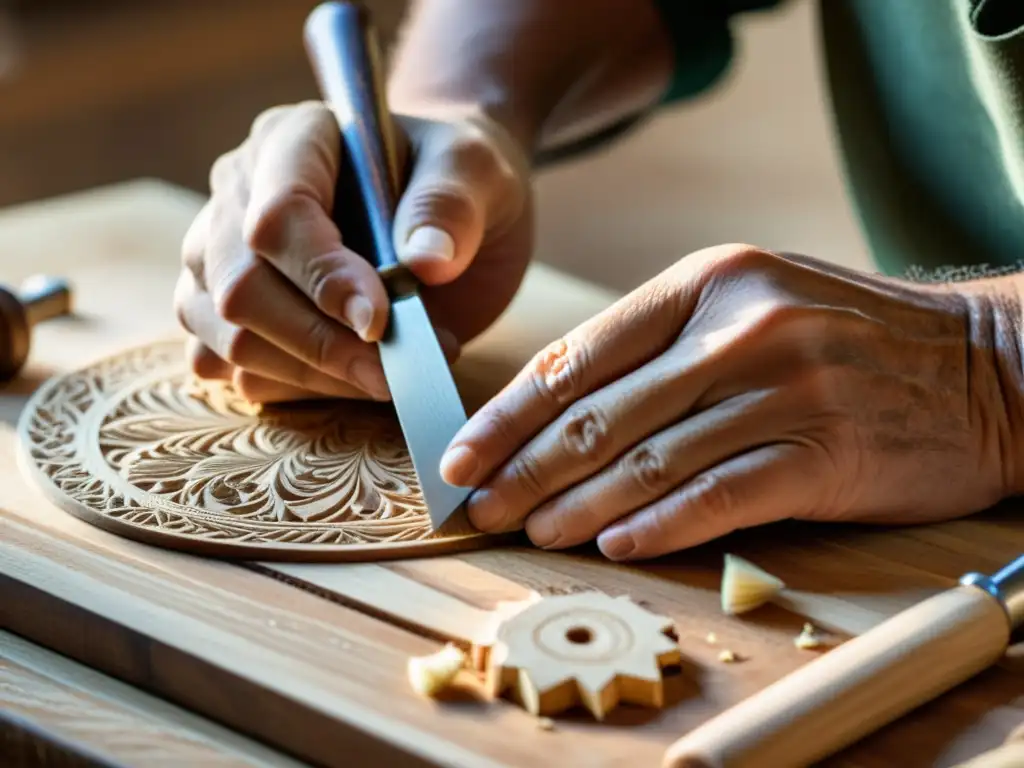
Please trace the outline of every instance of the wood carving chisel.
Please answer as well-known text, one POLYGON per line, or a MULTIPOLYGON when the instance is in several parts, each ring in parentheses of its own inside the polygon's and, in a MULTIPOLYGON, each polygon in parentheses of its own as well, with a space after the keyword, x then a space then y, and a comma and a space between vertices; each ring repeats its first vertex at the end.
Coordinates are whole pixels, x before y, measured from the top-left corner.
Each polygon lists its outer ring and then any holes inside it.
MULTIPOLYGON (((338 121, 351 180, 361 199, 351 200, 351 191, 343 189, 346 179, 339 179, 339 194, 346 206, 361 208, 365 233, 364 256, 371 260, 387 287, 391 303, 387 330, 378 345, 383 369, 433 526, 436 530, 461 506, 472 489, 451 486, 440 477, 440 461, 448 444, 468 418, 440 344, 419 293, 418 280, 398 259, 393 245, 393 220, 399 194, 400 178, 391 116, 384 99, 378 42, 367 9, 351 3, 327 2, 315 7, 307 19, 305 30, 306 48, 324 100, 338 121)), ((343 236, 351 243, 350 230, 342 226, 343 236)))
POLYGON ((991 577, 974 573, 964 576, 957 587, 945 590, 890 618, 809 663, 685 735, 667 750, 663 764, 667 768, 749 768, 769 766, 800 768, 824 759, 965 681, 995 663, 1007 650, 1012 633, 1024 623, 1024 555, 991 577))

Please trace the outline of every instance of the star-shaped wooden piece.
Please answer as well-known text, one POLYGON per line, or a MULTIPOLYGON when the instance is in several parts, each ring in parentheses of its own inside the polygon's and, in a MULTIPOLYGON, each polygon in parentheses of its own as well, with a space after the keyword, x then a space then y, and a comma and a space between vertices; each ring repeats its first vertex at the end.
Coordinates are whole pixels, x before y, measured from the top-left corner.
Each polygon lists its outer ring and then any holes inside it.
POLYGON ((477 654, 484 662, 488 687, 493 696, 509 695, 531 713, 540 716, 556 714, 581 704, 599 721, 621 702, 658 708, 664 705, 663 668, 681 662, 680 646, 667 634, 673 629, 673 620, 651 613, 632 602, 627 596, 613 597, 596 591, 526 601, 520 610, 506 610, 484 654, 477 654))

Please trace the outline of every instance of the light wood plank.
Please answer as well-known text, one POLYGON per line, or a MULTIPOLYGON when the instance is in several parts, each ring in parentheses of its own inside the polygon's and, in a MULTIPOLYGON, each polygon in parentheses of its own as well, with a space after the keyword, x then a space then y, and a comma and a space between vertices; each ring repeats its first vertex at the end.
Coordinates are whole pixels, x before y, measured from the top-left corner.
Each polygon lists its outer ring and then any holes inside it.
POLYGON ((286 582, 325 596, 342 604, 349 605, 425 636, 445 641, 454 641, 465 647, 480 629, 487 625, 489 612, 378 564, 347 564, 263 563, 256 566, 260 571, 280 578, 286 582))
MULTIPOLYGON (((302 764, 197 716, 8 633, 0 633, 0 728, 11 727, 43 735, 50 744, 75 755, 84 762, 159 768, 176 768, 187 765, 211 768, 299 768, 302 764)), ((0 760, 4 757, 5 740, 0 738, 0 760)), ((16 755, 8 752, 7 758, 13 766, 16 755)))
MULTIPOLYGON (((387 761, 387 765, 480 765, 525 764, 533 758, 535 727, 530 717, 508 704, 483 704, 446 711, 413 695, 404 677, 407 657, 434 651, 438 645, 342 606, 234 565, 151 549, 95 530, 41 504, 30 520, 10 513, 0 517, 0 587, 6 596, 0 608, 0 625, 107 673, 320 765, 339 766, 387 761)), ((582 748, 559 739, 565 758, 581 758, 582 748)))

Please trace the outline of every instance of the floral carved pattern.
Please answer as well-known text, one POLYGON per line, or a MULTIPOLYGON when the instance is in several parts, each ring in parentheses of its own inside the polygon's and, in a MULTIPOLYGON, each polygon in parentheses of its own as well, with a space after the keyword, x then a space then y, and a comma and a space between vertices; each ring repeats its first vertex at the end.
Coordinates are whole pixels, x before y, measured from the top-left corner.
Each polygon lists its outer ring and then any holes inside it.
POLYGON ((452 548, 483 539, 466 525, 437 534, 432 530, 413 465, 392 409, 378 404, 350 402, 315 403, 262 408, 246 401, 224 382, 196 382, 186 370, 182 345, 174 340, 134 349, 46 383, 26 406, 19 428, 24 468, 61 507, 103 528, 158 544, 225 555, 316 559, 369 559, 437 548, 452 548))

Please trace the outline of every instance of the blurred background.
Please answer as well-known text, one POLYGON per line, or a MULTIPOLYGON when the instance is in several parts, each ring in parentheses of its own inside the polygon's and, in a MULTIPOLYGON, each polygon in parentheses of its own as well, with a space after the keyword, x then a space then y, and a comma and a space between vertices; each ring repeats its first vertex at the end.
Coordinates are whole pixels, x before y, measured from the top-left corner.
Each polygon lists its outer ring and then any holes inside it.
MULTIPOLYGON (((618 290, 629 290, 687 252, 713 244, 738 241, 804 253, 866 269, 870 263, 843 185, 819 54, 815 1, 792 0, 783 10, 749 15, 737 26, 738 56, 728 77, 703 98, 665 112, 601 152, 542 172, 538 181, 539 259, 618 290)), ((208 168, 216 157, 242 141, 254 116, 267 106, 317 97, 301 42, 302 22, 317 0, 187 0, 152 2, 122 0, 0 0, 0 207, 139 177, 154 177, 206 193, 208 168)), ((403 0, 369 0, 383 34, 389 38, 403 15, 403 0)))

